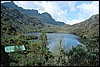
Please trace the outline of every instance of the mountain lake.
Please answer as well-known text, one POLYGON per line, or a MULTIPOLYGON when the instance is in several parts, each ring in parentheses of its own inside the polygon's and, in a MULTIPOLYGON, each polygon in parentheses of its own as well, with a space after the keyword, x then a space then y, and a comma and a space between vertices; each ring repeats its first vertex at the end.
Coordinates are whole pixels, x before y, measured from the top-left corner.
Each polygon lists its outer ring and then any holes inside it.
MULTIPOLYGON (((64 50, 71 48, 73 45, 73 47, 78 45, 81 44, 78 39, 80 39, 80 37, 72 34, 68 34, 56 33, 46 33, 48 40, 48 45, 47 46, 51 52, 54 51, 52 52, 57 51, 59 51, 59 48, 60 44, 59 46, 60 42, 59 44, 60 40, 62 40, 61 44, 62 42, 62 48, 63 46, 64 50)), ((23 34, 26 36, 30 35, 34 35, 39 37, 41 33, 27 33, 23 34)), ((38 39, 33 40, 36 42, 38 42, 38 39)))

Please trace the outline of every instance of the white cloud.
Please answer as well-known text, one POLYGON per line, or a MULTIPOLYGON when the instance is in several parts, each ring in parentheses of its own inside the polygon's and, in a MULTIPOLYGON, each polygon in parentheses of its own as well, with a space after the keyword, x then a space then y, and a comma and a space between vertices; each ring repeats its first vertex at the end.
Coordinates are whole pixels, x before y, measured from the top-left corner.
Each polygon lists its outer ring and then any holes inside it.
POLYGON ((78 23, 79 23, 85 20, 84 18, 78 18, 76 19, 70 20, 69 19, 67 23, 71 25, 78 23))
POLYGON ((99 13, 99 1, 94 1, 88 2, 82 1, 84 2, 74 1, 15 1, 13 2, 19 6, 19 7, 23 7, 25 9, 31 9, 38 10, 39 13, 47 12, 57 21, 65 22, 67 24, 72 24, 70 25, 84 21, 86 19, 87 19, 92 15, 99 13), (70 19, 67 18, 70 17, 70 19))
POLYGON ((55 20, 59 21, 61 21, 64 22, 68 20, 66 18, 67 14, 67 8, 66 10, 62 10, 57 13, 57 15, 54 15, 58 18, 55 20))
POLYGON ((31 9, 40 10, 44 10, 44 8, 40 5, 42 4, 38 4, 41 2, 37 1, 15 1, 13 2, 19 6, 19 7, 23 7, 25 9, 31 9))
POLYGON ((70 10, 71 11, 75 11, 75 5, 76 1, 68 1, 67 4, 70 10))
POLYGON ((85 17, 83 18, 88 17, 89 18, 91 16, 95 14, 98 14, 99 12, 99 1, 93 1, 90 3, 84 3, 80 5, 77 6, 77 10, 78 8, 80 12, 79 15, 80 16, 85 17))
POLYGON ((27 1, 22 2, 24 1, 15 1, 13 2, 19 6, 23 7, 25 9, 35 9, 39 11, 39 13, 48 12, 54 19, 58 21, 62 21, 65 22, 65 18, 64 18, 67 14, 67 9, 63 10, 62 11, 63 6, 64 8, 66 4, 65 3, 67 2, 61 1, 63 2, 59 1, 56 2, 52 1, 31 1, 33 2, 27 1), (31 4, 28 4, 29 3, 31 4), (63 5, 62 6, 62 4, 63 4, 63 5), (42 8, 44 9, 41 9, 42 8))
POLYGON ((47 12, 51 14, 53 18, 57 21, 60 21, 65 22, 66 21, 64 17, 67 15, 67 9, 63 10, 62 9, 63 7, 66 7, 61 5, 63 3, 64 5, 64 2, 58 2, 60 1, 56 2, 53 1, 52 3, 51 1, 47 2, 43 1, 41 6, 45 8, 45 10, 44 11, 40 11, 40 13, 47 12), (62 7, 62 8, 61 8, 61 7, 62 7))

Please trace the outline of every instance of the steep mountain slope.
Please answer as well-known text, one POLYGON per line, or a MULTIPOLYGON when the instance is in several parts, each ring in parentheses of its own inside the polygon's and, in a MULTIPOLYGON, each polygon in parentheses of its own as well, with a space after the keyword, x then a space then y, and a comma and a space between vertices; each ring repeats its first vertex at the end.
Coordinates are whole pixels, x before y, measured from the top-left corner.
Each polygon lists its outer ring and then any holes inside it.
POLYGON ((45 25, 45 23, 48 24, 57 25, 62 26, 66 24, 63 22, 58 22, 53 19, 51 15, 46 12, 41 14, 37 12, 39 11, 35 10, 28 10, 21 8, 23 7, 18 7, 16 4, 15 5, 13 1, 9 2, 6 2, 1 4, 7 7, 16 9, 25 14, 31 16, 36 16, 40 18, 41 20, 41 22, 42 20, 45 25))
POLYGON ((80 23, 72 25, 70 29, 71 31, 69 32, 76 34, 80 36, 87 37, 95 35, 99 35, 99 14, 97 14, 90 17, 90 18, 80 23))
POLYGON ((15 9, 13 9, 6 7, 2 5, 1 6, 1 30, 4 30, 1 32, 7 32, 12 33, 14 29, 14 33, 16 31, 27 32, 31 32, 35 30, 43 27, 45 25, 40 21, 41 20, 36 17, 31 17, 24 14, 15 9))
POLYGON ((80 42, 86 47, 85 50, 87 50, 86 54, 88 55, 84 56, 88 58, 87 59, 85 63, 88 61, 88 64, 86 65, 93 66, 98 66, 99 64, 99 14, 97 14, 90 17, 90 18, 82 22, 71 26, 70 30, 72 30, 70 32, 79 36, 81 36, 80 42))
POLYGON ((59 22, 54 20, 50 14, 46 12, 43 13, 38 16, 44 23, 55 25, 59 25, 62 26, 66 24, 63 22, 59 22))
POLYGON ((39 15, 38 11, 36 10, 26 10, 21 7, 19 7, 15 4, 14 3, 12 0, 11 2, 6 2, 1 4, 4 5, 5 5, 5 6, 10 8, 14 8, 24 13, 25 14, 32 16, 36 16, 39 15))

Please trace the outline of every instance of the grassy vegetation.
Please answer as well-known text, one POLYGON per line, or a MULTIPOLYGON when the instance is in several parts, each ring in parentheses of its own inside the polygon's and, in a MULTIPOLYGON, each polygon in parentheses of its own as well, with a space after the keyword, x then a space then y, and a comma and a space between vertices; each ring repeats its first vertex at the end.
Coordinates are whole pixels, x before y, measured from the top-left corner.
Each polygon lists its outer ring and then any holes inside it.
MULTIPOLYGON (((16 35, 13 39, 11 38, 12 39, 6 38, 9 39, 8 41, 6 40, 3 41, 2 39, 1 42, 2 40, 2 45, 4 45, 4 43, 9 43, 5 45, 7 46, 12 44, 13 45, 19 45, 24 44, 26 48, 26 50, 24 51, 18 51, 10 53, 8 53, 9 58, 9 62, 6 63, 9 63, 9 66, 98 66, 99 64, 99 46, 97 41, 98 39, 96 37, 91 40, 89 40, 85 42, 85 46, 77 45, 79 46, 73 47, 71 50, 67 51, 69 50, 64 51, 64 49, 62 47, 63 43, 62 45, 62 41, 60 38, 59 44, 60 46, 59 47, 60 51, 58 52, 50 52, 48 48, 45 46, 47 43, 47 38, 45 33, 44 32, 40 35, 39 40, 39 42, 37 43, 33 42, 35 41, 27 42, 23 41, 27 39, 24 38, 26 37, 22 35, 24 34, 21 34, 17 36, 16 35), (18 40, 15 42, 13 41, 18 40)), ((5 66, 4 64, 1 65, 5 66)), ((4 38, 5 37, 1 38, 4 39, 4 38)))
POLYGON ((41 27, 41 25, 43 26, 40 22, 39 20, 35 20, 38 18, 32 18, 25 15, 21 14, 16 10, 12 9, 11 10, 6 8, 1 7, 2 11, 1 12, 1 45, 2 47, 14 45, 25 45, 26 50, 24 51, 16 51, 11 53, 7 53, 4 51, 4 47, 2 50, 1 48, 1 66, 99 66, 99 24, 99 20, 98 15, 92 17, 84 22, 70 26, 66 26, 62 27, 58 26, 51 26, 41 27), (81 42, 85 45, 83 46, 79 45, 75 47, 72 47, 72 49, 64 51, 64 50, 62 47, 63 44, 61 38, 59 41, 60 48, 59 46, 60 51, 58 52, 54 52, 54 53, 49 51, 49 50, 46 46, 48 45, 47 36, 45 32, 48 32, 53 33, 57 32, 61 33, 65 32, 66 33, 72 33, 82 37, 81 42), (39 37, 33 35, 27 36, 23 36, 25 35, 23 34, 27 32, 42 32, 42 33, 41 33, 39 37), (34 39, 39 39, 39 41, 38 43, 34 42, 34 39), (32 22, 28 24, 28 21, 32 22), (32 40, 33 41, 28 41, 28 40, 32 40), (21 20, 22 18, 23 20, 23 21, 21 20), (17 12, 18 14, 15 13, 17 12), (32 24, 33 22, 33 26, 32 24), (96 20, 93 20, 94 19, 96 20), (42 31, 45 31, 43 32, 42 31))

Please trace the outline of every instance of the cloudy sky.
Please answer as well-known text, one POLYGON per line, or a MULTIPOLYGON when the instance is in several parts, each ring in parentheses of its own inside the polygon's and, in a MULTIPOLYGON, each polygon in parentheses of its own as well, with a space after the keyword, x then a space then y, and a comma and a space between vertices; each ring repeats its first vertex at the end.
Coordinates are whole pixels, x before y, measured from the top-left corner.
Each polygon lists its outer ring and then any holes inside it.
MULTIPOLYGON (((87 19, 91 16, 95 14, 98 14, 99 12, 99 1, 14 1, 14 3, 20 7, 23 7, 25 9, 31 9, 38 10, 39 13, 47 12, 57 21, 61 21, 67 23, 65 24, 70 24, 70 25, 81 22, 87 19)), ((2 2, 4 2, 3 0, 2 2)))

